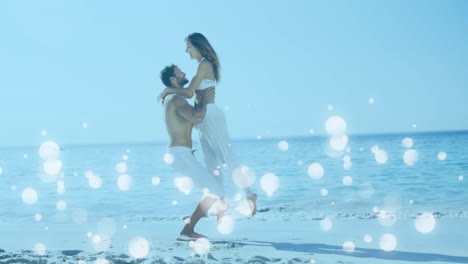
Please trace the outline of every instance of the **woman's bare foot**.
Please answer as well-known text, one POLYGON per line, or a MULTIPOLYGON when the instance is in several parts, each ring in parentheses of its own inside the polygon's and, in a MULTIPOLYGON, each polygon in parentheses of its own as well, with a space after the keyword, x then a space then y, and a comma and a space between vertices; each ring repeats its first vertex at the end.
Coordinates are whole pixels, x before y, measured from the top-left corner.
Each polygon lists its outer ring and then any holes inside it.
POLYGON ((223 202, 221 202, 217 209, 217 223, 219 223, 221 219, 224 215, 227 210, 229 209, 229 205, 227 203, 223 202))
POLYGON ((254 216, 256 214, 257 210, 257 206, 256 202, 257 198, 257 194, 253 193, 251 196, 247 197, 247 201, 248 200, 252 202, 247 204, 249 204, 249 207, 252 206, 254 207, 249 209, 251 210, 251 215, 254 216))

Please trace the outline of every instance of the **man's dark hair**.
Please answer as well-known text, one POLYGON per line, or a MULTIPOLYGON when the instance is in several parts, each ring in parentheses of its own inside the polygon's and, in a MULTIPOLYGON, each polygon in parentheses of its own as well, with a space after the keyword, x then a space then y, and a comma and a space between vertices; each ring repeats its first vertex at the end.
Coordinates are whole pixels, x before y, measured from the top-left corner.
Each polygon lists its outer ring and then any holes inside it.
POLYGON ((173 64, 166 66, 160 73, 160 78, 164 85, 166 85, 166 87, 171 87, 172 85, 171 81, 170 80, 171 77, 175 77, 175 68, 177 68, 177 66, 173 64))

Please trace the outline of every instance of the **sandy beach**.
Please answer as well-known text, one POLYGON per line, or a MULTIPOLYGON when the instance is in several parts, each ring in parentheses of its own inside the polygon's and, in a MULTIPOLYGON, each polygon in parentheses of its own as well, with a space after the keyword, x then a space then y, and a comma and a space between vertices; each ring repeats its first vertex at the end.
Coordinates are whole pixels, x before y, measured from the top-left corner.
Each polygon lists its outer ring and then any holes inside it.
POLYGON ((335 219, 329 231, 323 231, 320 226, 320 221, 266 219, 259 216, 255 218, 236 221, 233 232, 227 235, 220 234, 214 227, 214 216, 200 222, 198 231, 209 236, 210 245, 198 246, 194 243, 175 241, 183 221, 166 220, 129 223, 126 229, 122 228, 111 237, 111 244, 107 251, 98 252, 92 247, 92 240, 84 230, 89 227, 83 226, 78 229, 72 226, 58 225, 42 232, 35 232, 27 227, 2 234, 1 240, 2 250, 0 254, 0 263, 468 263, 468 234, 466 230, 467 220, 462 218, 445 218, 437 219, 437 225, 433 232, 426 234, 419 233, 414 227, 414 221, 405 219, 396 221, 391 227, 381 226, 376 219, 335 219), (149 253, 141 259, 133 257, 129 252, 129 242, 136 237, 142 237, 149 242, 149 253), (382 250, 381 238, 385 234, 391 234, 396 238, 395 249, 389 252, 382 250), (40 256, 32 249, 36 241, 42 241, 46 248, 44 255, 40 256), (354 247, 343 247, 345 242, 351 242, 354 247), (25 250, 25 245, 30 245, 31 250, 25 250), (363 241, 366 234, 368 242, 363 241))

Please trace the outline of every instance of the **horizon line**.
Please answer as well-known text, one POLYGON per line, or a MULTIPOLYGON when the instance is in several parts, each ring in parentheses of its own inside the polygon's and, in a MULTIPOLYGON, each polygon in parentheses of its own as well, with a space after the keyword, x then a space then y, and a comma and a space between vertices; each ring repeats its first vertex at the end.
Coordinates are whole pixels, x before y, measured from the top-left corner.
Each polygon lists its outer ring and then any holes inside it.
MULTIPOLYGON (((373 136, 400 135, 435 134, 439 134, 446 133, 450 134, 461 133, 468 133, 468 129, 457 129, 455 130, 445 130, 423 131, 392 132, 358 133, 347 133, 348 136, 353 137, 373 136)), ((103 146, 134 145, 145 145, 143 144, 154 145, 167 144, 167 141, 158 140, 153 141, 133 141, 111 142, 99 142, 79 143, 75 143, 63 144, 62 147, 80 147, 103 146)), ((257 136, 247 137, 234 137, 230 139, 233 141, 242 141, 271 140, 280 139, 297 138, 320 137, 329 137, 328 134, 314 134, 307 134, 283 136, 264 136, 260 139, 257 138, 257 136)), ((40 147, 33 145, 0 145, 0 149, 16 149, 31 148, 40 147)))

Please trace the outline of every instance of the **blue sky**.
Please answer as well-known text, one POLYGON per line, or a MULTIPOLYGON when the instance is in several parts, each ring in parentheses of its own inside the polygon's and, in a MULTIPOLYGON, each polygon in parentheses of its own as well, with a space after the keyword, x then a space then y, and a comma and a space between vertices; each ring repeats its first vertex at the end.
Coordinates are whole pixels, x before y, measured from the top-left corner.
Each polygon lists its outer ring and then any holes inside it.
POLYGON ((156 97, 163 88, 158 75, 165 64, 176 63, 191 79, 198 64, 186 54, 184 39, 190 32, 201 32, 208 38, 218 53, 222 66, 221 81, 217 90, 217 103, 225 109, 232 138, 309 135, 310 128, 317 134, 324 134, 326 119, 337 114, 346 120, 349 134, 452 130, 468 129, 468 112, 465 107, 468 96, 468 2, 460 0, 444 1, 305 1, 8 1, 0 1, 0 30, 2 37, 0 44, 0 146, 21 145, 38 145, 45 139, 52 139, 61 144, 77 144, 161 141, 167 140, 161 106, 156 103, 156 97), (43 129, 47 129, 47 136, 40 135, 43 129), (375 98, 375 103, 369 104, 369 97, 375 98), (81 127, 85 121, 89 128, 81 127))

